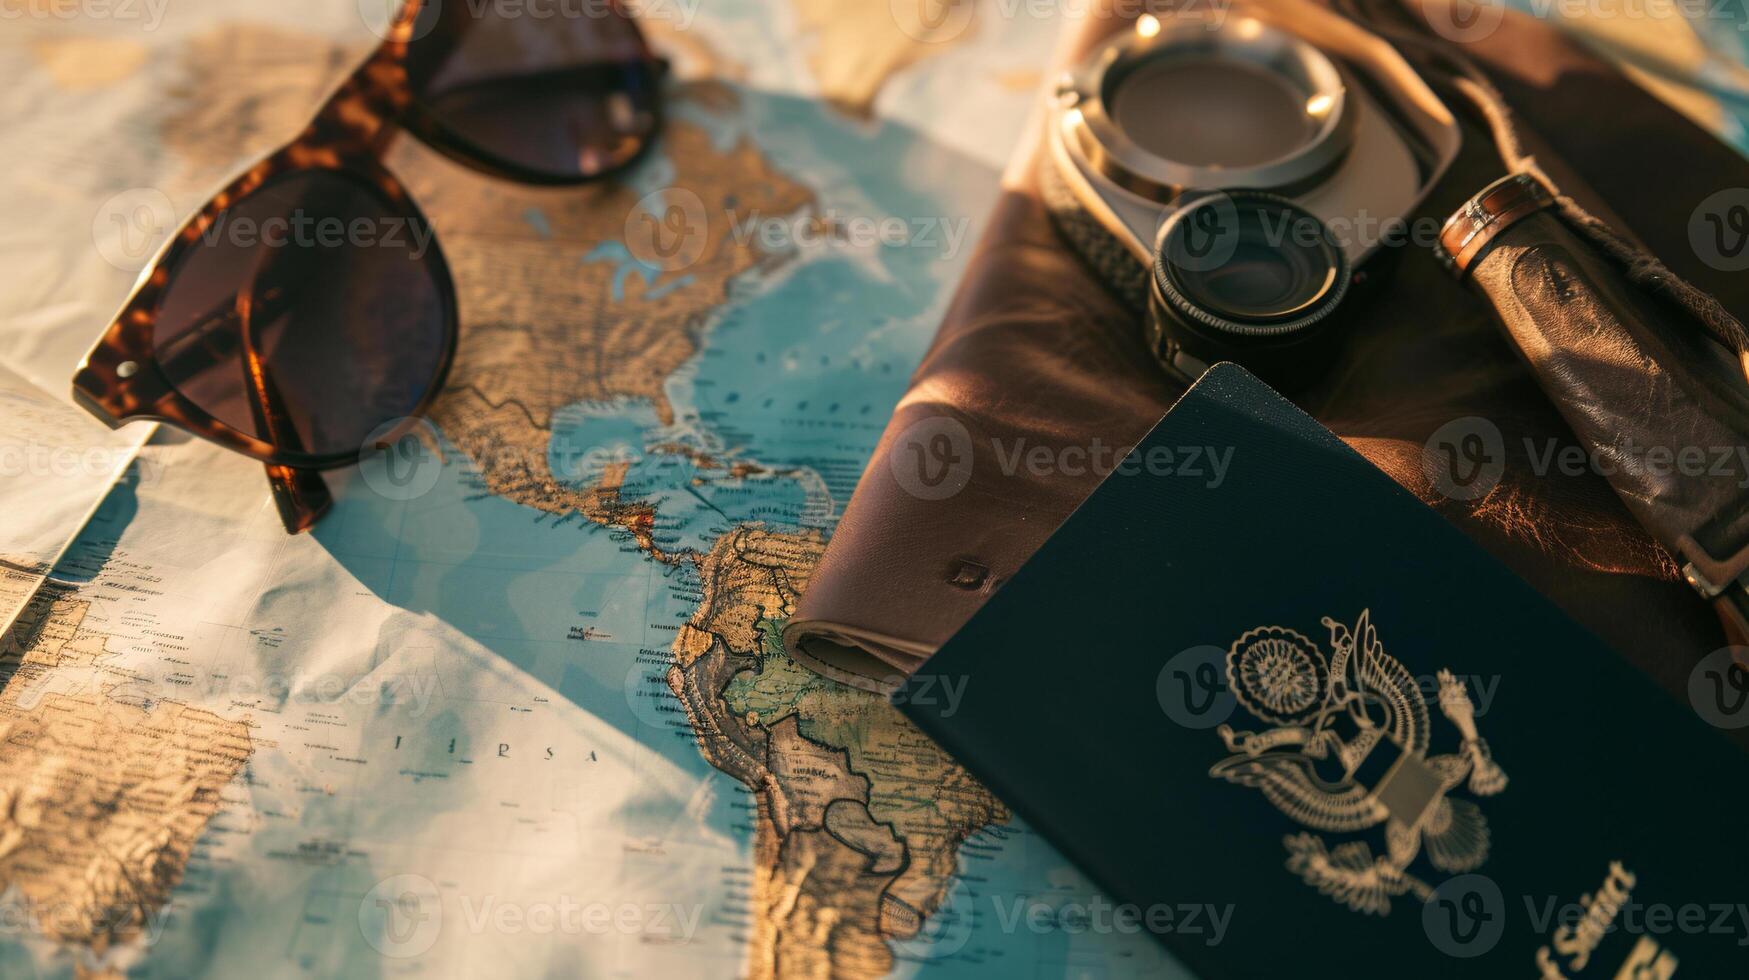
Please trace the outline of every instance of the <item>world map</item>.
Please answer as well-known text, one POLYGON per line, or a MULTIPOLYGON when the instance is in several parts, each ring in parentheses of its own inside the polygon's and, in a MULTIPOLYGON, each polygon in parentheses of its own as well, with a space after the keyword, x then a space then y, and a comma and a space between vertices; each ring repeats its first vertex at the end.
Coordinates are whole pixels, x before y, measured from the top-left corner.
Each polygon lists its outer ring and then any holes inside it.
MULTIPOLYGON (((433 221, 459 290, 462 337, 451 379, 417 439, 331 478, 338 503, 310 537, 279 531, 258 467, 189 439, 162 433, 118 482, 0 650, 0 975, 13 976, 1183 976, 1147 938, 1086 929, 1090 887, 999 800, 878 697, 828 682, 789 661, 778 637, 963 269, 1032 101, 1055 31, 1049 20, 992 18, 920 38, 879 4, 800 0, 793 6, 731 1, 649 25, 653 41, 681 63, 659 152, 624 180, 581 189, 531 189, 485 179, 406 139, 388 159, 433 221), (658 237, 674 208, 688 218, 677 252, 658 237)), ((91 164, 96 146, 26 125, 8 137, 36 158, 52 158, 98 202, 147 188, 190 208, 232 169, 286 138, 370 45, 350 3, 320 3, 301 13, 213 4, 179 8, 150 36, 103 24, 51 25, 0 51, 26 73, 33 119, 112 105, 138 160, 91 164)))

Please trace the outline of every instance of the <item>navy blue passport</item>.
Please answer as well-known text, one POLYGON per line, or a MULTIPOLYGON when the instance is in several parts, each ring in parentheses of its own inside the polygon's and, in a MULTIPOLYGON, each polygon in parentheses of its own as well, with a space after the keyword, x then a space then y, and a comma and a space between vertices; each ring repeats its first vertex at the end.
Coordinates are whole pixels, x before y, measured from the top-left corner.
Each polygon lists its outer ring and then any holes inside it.
POLYGON ((1091 876, 1117 906, 1104 927, 1148 930, 1203 978, 1521 976, 1597 978, 1749 978, 1749 758, 1686 704, 1678 703, 1341 441, 1242 369, 1222 364, 1208 373, 1012 580, 893 698, 903 711, 1091 876), (1177 926, 1226 916, 1225 931, 1177 926))

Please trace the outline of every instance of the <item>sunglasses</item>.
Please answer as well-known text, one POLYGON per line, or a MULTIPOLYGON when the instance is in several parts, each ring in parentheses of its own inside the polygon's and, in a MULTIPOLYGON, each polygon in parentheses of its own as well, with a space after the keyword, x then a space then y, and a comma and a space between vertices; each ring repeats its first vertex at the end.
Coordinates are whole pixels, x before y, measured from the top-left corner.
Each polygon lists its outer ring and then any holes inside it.
POLYGON ((403 130, 476 172, 528 184, 561 185, 591 182, 631 165, 651 146, 661 125, 658 89, 667 64, 654 55, 620 0, 603 0, 578 17, 540 18, 472 13, 470 4, 407 0, 375 52, 336 90, 299 137, 240 175, 184 224, 147 266, 127 303, 83 361, 73 380, 75 401, 113 428, 133 420, 159 420, 265 463, 279 516, 289 534, 310 529, 333 502, 320 471, 345 466, 402 438, 442 389, 457 345, 457 301, 450 271, 427 220, 383 162, 394 137, 403 130))

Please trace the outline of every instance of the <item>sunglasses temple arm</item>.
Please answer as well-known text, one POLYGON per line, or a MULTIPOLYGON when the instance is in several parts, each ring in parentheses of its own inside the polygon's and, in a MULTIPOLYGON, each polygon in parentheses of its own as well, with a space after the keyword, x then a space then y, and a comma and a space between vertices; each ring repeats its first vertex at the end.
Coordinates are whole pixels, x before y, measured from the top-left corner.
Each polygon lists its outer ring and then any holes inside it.
MULTIPOLYGON (((334 502, 324 477, 316 470, 269 463, 264 465, 273 499, 285 531, 294 535, 310 530, 334 502)), ((277 444, 296 443, 296 436, 281 424, 284 409, 276 388, 260 361, 252 344, 246 344, 245 369, 250 376, 255 397, 250 403, 264 432, 271 433, 277 444)))
POLYGON ((274 502, 284 528, 288 534, 298 534, 310 530, 332 505, 333 499, 327 483, 319 471, 266 463, 265 468, 274 502))
MULTIPOLYGON (((237 320, 246 382, 251 393, 250 405, 258 427, 276 445, 295 447, 298 443, 296 432, 287 422, 283 400, 253 341, 252 325, 254 280, 236 295, 237 320)), ((276 509, 286 532, 293 535, 310 530, 332 504, 333 499, 325 480, 318 471, 270 463, 264 465, 276 509)))

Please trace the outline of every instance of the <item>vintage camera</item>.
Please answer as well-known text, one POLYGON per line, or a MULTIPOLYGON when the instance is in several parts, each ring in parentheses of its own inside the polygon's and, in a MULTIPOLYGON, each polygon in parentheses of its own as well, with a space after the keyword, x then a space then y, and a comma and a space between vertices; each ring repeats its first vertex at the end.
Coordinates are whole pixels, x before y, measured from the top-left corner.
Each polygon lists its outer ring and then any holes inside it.
POLYGON ((1103 43, 1060 83, 1052 124, 1052 169, 1078 214, 1065 224, 1070 238, 1108 279, 1139 284, 1128 292, 1147 304, 1155 352, 1168 367, 1193 377, 1215 360, 1234 360, 1281 388, 1297 387, 1328 364, 1342 317, 1381 244, 1405 229, 1408 217, 1456 154, 1459 138, 1456 122, 1407 65, 1355 25, 1326 13, 1316 18, 1296 17, 1293 31, 1260 15, 1144 17, 1103 43))

